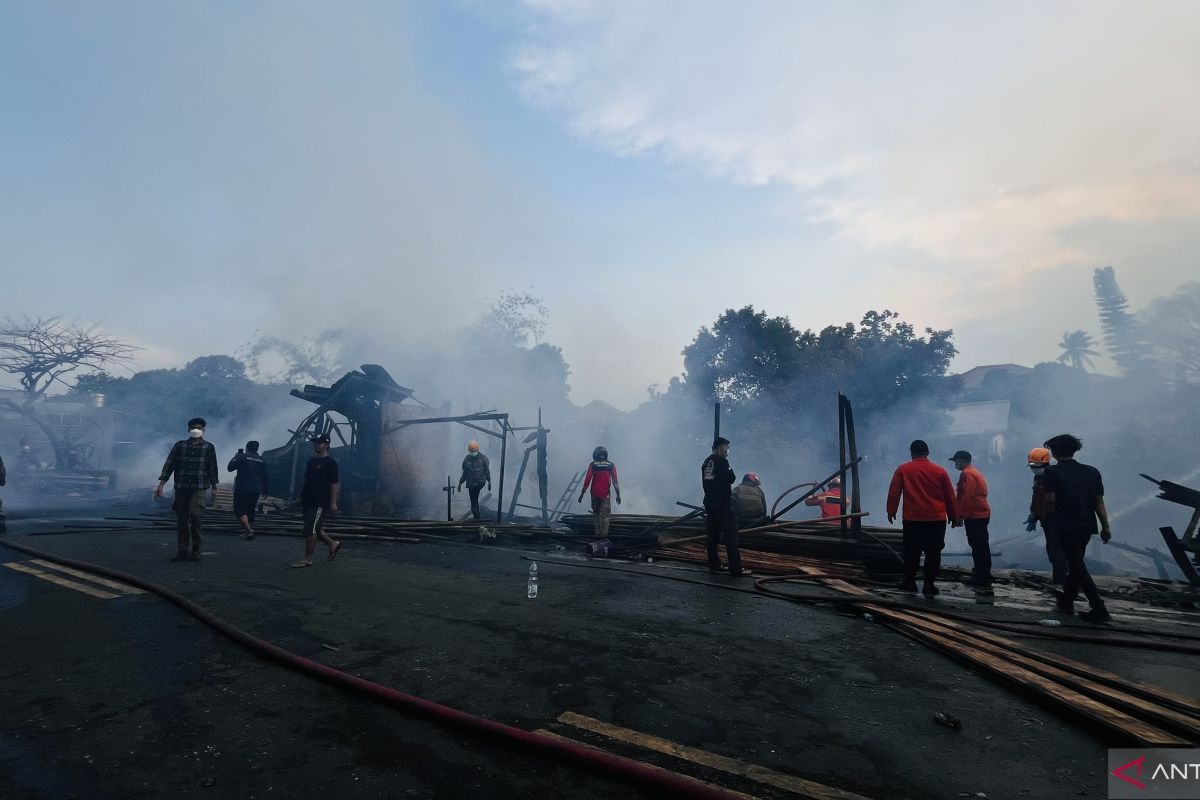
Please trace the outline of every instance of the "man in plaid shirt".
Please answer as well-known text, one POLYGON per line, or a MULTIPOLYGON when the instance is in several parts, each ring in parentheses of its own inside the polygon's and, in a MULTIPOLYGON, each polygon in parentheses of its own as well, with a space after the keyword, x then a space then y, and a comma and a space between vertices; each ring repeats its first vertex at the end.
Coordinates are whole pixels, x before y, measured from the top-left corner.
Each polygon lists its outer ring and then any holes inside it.
POLYGON ((202 517, 205 506, 205 493, 210 490, 214 492, 219 479, 215 447, 203 438, 206 422, 201 418, 194 418, 188 421, 189 438, 175 443, 163 466, 154 498, 161 498, 166 481, 174 474, 175 499, 172 507, 177 516, 177 554, 171 561, 200 560, 202 539, 202 517))

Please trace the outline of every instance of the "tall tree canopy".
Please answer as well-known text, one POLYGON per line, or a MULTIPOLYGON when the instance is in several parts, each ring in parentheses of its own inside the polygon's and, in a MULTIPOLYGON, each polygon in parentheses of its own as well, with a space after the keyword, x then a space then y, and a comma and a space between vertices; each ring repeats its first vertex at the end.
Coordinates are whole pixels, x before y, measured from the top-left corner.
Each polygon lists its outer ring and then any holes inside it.
POLYGON ((1129 302, 1118 284, 1113 266, 1095 269, 1093 279, 1096 299, 1106 348, 1113 359, 1125 374, 1142 371, 1150 366, 1150 346, 1146 340, 1142 327, 1136 316, 1128 310, 1129 302))

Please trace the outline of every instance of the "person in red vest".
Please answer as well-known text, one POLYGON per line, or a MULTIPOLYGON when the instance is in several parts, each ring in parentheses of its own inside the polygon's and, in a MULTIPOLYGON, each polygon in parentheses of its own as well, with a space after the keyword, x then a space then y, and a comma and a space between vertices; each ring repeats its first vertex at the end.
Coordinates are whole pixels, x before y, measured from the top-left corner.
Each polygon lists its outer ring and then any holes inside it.
POLYGON ((910 446, 911 461, 903 464, 896 469, 890 484, 887 501, 887 516, 889 523, 894 523, 903 498, 903 544, 904 578, 900 588, 905 591, 916 592, 916 575, 923 554, 925 558, 923 594, 930 596, 941 594, 934 583, 939 571, 947 524, 957 525, 958 514, 955 490, 945 469, 929 461, 929 447, 923 440, 914 440, 910 446))
POLYGON ((830 482, 826 489, 813 495, 805 500, 805 504, 809 506, 820 506, 822 519, 841 517, 843 513, 842 504, 842 492, 841 481, 839 477, 835 477, 830 482))
POLYGON ((973 576, 963 582, 983 588, 990 587, 992 580, 991 569, 992 565, 988 530, 991 514, 988 498, 988 485, 983 475, 972 463, 972 455, 968 451, 958 450, 951 459, 955 467, 961 473, 957 485, 956 498, 959 525, 965 527, 967 541, 972 553, 973 576))
POLYGON ((616 467, 609 459, 607 449, 603 446, 597 446, 593 452, 593 460, 588 466, 580 492, 578 502, 582 502, 585 493, 590 487, 594 529, 595 535, 602 541, 607 540, 611 513, 610 495, 615 494, 617 505, 621 504, 621 495, 616 467))

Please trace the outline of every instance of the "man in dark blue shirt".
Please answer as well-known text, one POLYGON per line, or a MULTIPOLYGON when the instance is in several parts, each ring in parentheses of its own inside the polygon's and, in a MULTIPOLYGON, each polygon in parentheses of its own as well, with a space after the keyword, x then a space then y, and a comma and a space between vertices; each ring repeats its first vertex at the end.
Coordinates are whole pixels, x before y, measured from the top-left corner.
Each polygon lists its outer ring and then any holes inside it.
POLYGON ((751 572, 742 569, 738 541, 738 529, 732 502, 732 486, 737 478, 727 458, 730 445, 729 440, 718 436, 714 441, 712 451, 701 467, 704 496, 703 504, 707 522, 707 557, 710 572, 718 572, 722 569, 719 557, 718 545, 723 539, 728 557, 730 574, 734 576, 749 576, 751 572))
POLYGON ((1083 444, 1077 437, 1064 434, 1045 441, 1045 447, 1049 448, 1057 463, 1046 469, 1042 477, 1042 484, 1045 491, 1044 513, 1058 533, 1067 561, 1068 572, 1062 595, 1056 605, 1059 611, 1066 614, 1074 614, 1073 604, 1081 588, 1091 605, 1090 611, 1080 615, 1082 620, 1098 623, 1108 622, 1111 618, 1084 561, 1084 555, 1092 536, 1098 532, 1097 519, 1102 542, 1108 543, 1112 537, 1104 498, 1104 488, 1101 473, 1094 467, 1077 462, 1074 457, 1083 444))
POLYGON ((227 467, 227 471, 236 473, 233 498, 233 508, 235 516, 243 527, 241 538, 249 540, 254 538, 253 524, 260 497, 269 493, 265 462, 259 452, 259 441, 248 441, 244 450, 239 450, 227 467))

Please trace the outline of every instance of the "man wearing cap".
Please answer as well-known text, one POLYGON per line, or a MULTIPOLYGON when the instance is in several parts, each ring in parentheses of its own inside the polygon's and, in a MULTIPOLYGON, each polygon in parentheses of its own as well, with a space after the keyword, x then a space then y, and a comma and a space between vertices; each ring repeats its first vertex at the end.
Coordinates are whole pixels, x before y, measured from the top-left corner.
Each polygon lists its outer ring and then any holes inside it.
POLYGON ((721 436, 714 440, 712 452, 703 463, 701 468, 704 497, 703 503, 707 522, 707 557, 710 572, 719 572, 722 568, 719 557, 718 545, 723 538, 729 563, 729 571, 732 576, 749 576, 751 572, 742 569, 738 544, 738 528, 733 509, 731 487, 737 478, 727 458, 731 442, 721 436))
POLYGON ((762 521, 767 516, 766 499, 759 476, 755 473, 746 473, 740 484, 733 489, 732 498, 735 517, 740 527, 750 527, 762 521))
POLYGON ((206 420, 197 417, 188 421, 188 438, 175 443, 162 468, 154 497, 161 498, 166 481, 174 475, 174 500, 172 505, 177 521, 177 553, 170 561, 201 560, 202 518, 205 508, 205 495, 210 492, 214 494, 218 481, 218 468, 215 447, 204 439, 206 420))
POLYGON ((311 439, 314 449, 314 456, 307 462, 301 497, 303 512, 303 529, 305 540, 305 557, 290 565, 294 568, 311 567, 318 537, 329 547, 328 559, 333 561, 342 545, 323 531, 324 518, 328 513, 337 511, 337 504, 340 487, 340 475, 338 462, 329 455, 330 437, 326 434, 318 434, 311 439))
POLYGON ((922 440, 914 440, 910 445, 911 460, 896 469, 890 484, 887 501, 887 517, 890 524, 894 522, 903 498, 903 534, 904 578, 901 587, 904 591, 916 592, 916 575, 924 554, 924 582, 923 593, 928 596, 941 594, 934 582, 940 569, 941 552, 944 548, 947 522, 957 525, 958 515, 954 488, 945 469, 929 461, 929 446, 922 440))
POLYGON ((469 493, 472 517, 478 521, 481 517, 479 502, 480 493, 485 485, 491 492, 491 478, 488 458, 480 452, 480 447, 478 441, 471 441, 468 445, 468 454, 464 457, 460 479, 458 483, 458 490, 461 491, 465 482, 469 493))
POLYGON ((986 480, 982 474, 972 463, 972 455, 968 451, 958 450, 951 459, 955 468, 960 471, 956 494, 956 501, 958 513, 958 524, 964 527, 968 544, 972 552, 973 574, 965 583, 986 588, 992 583, 989 535, 990 507, 988 500, 988 488, 986 480))

